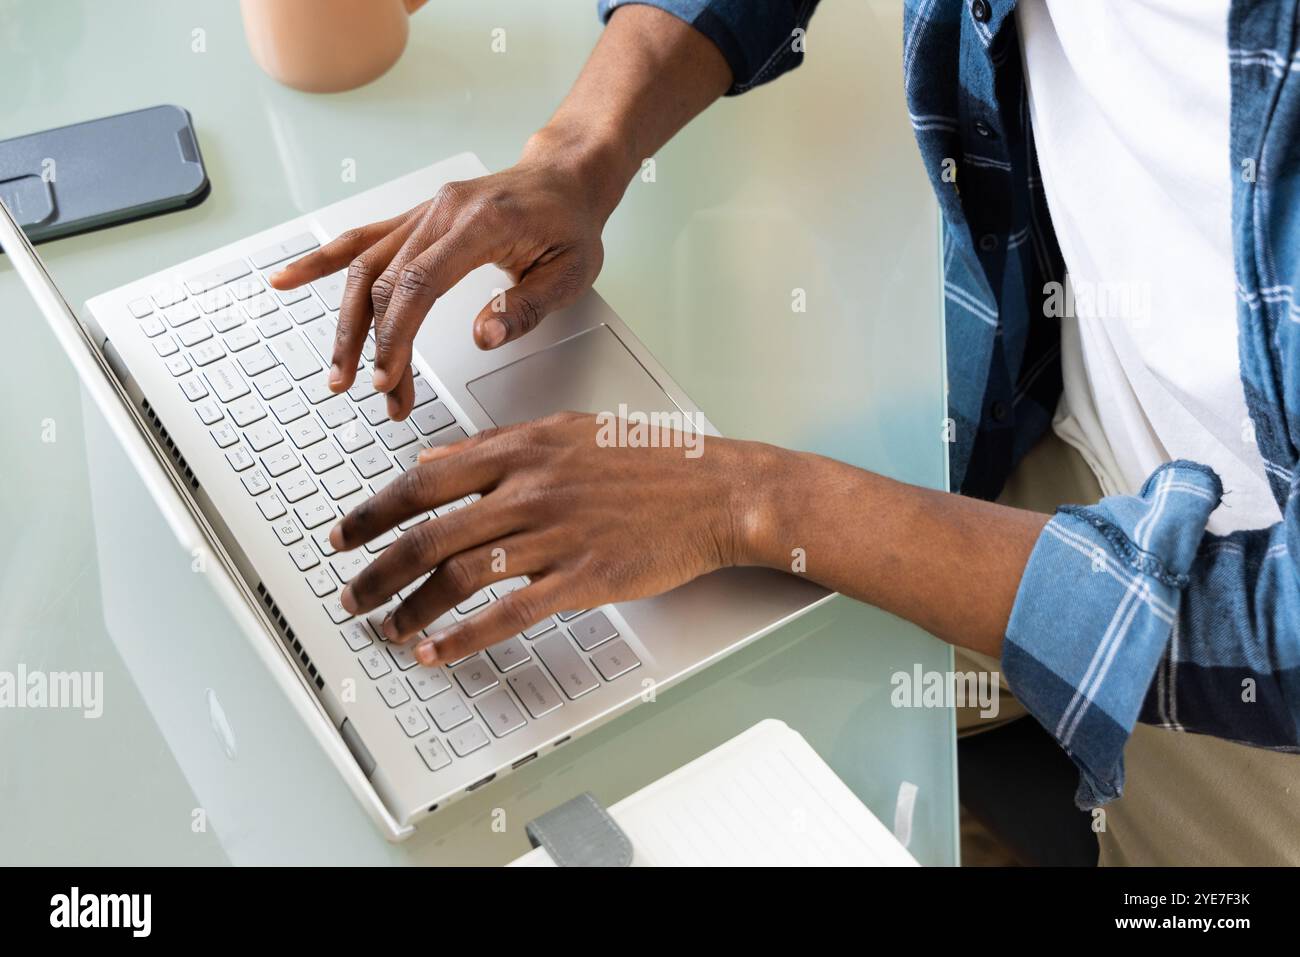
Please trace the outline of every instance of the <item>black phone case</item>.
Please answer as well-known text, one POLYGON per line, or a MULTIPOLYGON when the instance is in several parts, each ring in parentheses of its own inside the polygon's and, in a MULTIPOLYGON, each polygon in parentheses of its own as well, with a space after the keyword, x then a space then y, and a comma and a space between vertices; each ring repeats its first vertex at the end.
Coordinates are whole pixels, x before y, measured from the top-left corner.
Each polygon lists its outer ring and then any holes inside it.
POLYGON ((174 105, 162 105, 0 141, 0 195, 33 244, 198 205, 211 190, 189 112, 174 105))

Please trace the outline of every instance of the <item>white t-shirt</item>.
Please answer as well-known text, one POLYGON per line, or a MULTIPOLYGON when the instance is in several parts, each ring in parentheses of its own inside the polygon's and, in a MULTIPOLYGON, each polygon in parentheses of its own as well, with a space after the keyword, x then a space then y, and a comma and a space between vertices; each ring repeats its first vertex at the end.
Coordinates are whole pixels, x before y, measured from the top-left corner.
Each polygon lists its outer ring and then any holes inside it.
POLYGON ((1250 427, 1239 371, 1231 225, 1230 92, 1227 47, 1227 0, 1021 0, 1017 14, 1035 139, 1047 202, 1073 290, 1075 318, 1062 320, 1064 391, 1053 427, 1089 462, 1105 494, 1134 494, 1156 467, 1177 457, 1212 466, 1223 481, 1226 496, 1209 523, 1215 533, 1271 525, 1280 519, 1250 427))

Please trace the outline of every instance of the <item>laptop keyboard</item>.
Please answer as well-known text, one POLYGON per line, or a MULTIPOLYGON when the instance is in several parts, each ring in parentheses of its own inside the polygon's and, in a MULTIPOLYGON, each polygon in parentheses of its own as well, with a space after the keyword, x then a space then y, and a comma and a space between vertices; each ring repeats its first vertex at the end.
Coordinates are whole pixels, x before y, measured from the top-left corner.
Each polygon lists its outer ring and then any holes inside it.
MULTIPOLYGON (((464 439, 467 433, 426 379, 415 369, 415 408, 406 421, 389 421, 385 396, 372 388, 374 339, 368 335, 353 386, 344 395, 331 392, 327 380, 345 271, 283 293, 270 287, 265 277, 318 246, 311 234, 301 234, 129 303, 128 307, 190 407, 224 455, 232 476, 255 502, 303 584, 320 603, 319 628, 333 630, 356 658, 356 676, 373 685, 379 705, 392 711, 395 734, 408 738, 430 771, 439 770, 616 679, 636 669, 641 663, 602 609, 560 613, 482 652, 440 668, 419 665, 411 649, 386 642, 378 626, 397 603, 425 582, 423 575, 386 605, 364 616, 350 616, 339 603, 339 591, 402 532, 472 503, 474 495, 414 517, 359 550, 340 554, 331 549, 326 536, 337 519, 416 464, 419 450, 464 439)), ((521 577, 497 583, 471 596, 426 629, 425 635, 479 611, 528 581, 521 577)))

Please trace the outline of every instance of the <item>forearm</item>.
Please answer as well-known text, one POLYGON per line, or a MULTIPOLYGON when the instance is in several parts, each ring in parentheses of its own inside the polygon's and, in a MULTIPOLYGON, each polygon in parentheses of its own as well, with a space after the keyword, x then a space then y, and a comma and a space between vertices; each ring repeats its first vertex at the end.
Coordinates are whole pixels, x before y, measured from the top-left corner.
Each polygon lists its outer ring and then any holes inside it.
POLYGON ((997 657, 1024 568, 1048 516, 904 484, 817 455, 771 450, 758 457, 761 463, 738 493, 737 551, 742 562, 789 570, 799 557, 806 563, 801 573, 825 586, 910 620, 943 640, 997 657))
POLYGON ((609 216, 644 159, 651 157, 683 126, 725 92, 731 83, 730 67, 713 43, 692 27, 664 11, 649 6, 633 5, 618 10, 611 18, 577 81, 550 121, 529 140, 523 152, 524 161, 534 158, 572 163, 586 179, 603 216, 609 216))

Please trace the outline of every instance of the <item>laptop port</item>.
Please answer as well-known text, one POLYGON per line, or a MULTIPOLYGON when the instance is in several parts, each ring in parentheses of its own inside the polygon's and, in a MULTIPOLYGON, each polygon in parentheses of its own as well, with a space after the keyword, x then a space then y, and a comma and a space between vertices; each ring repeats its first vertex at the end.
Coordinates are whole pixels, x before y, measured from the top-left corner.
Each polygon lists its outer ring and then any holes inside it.
POLYGON ((512 763, 511 768, 513 770, 518 768, 532 761, 538 757, 538 752, 534 752, 512 763))
POLYGON ((493 773, 468 786, 466 789, 467 793, 472 792, 492 781, 497 776, 493 773))

